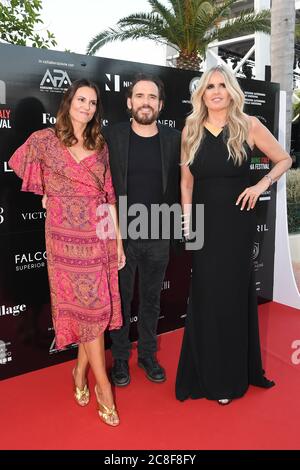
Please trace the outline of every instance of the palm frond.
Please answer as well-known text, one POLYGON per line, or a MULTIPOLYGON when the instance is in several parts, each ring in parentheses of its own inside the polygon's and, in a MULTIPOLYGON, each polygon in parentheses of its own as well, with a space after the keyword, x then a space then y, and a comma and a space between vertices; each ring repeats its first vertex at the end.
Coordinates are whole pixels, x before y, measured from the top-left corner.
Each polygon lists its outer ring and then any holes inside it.
POLYGON ((225 0, 219 5, 214 7, 213 11, 210 17, 212 22, 214 23, 225 19, 229 17, 230 12, 230 8, 233 4, 237 2, 237 0, 225 0))
POLYGON ((175 15, 173 10, 173 12, 162 4, 157 0, 148 0, 148 2, 152 8, 152 13, 154 13, 161 17, 170 26, 174 25, 174 24, 177 20, 176 16, 175 15))
MULTIPOLYGON (((220 4, 212 6, 214 7, 209 11, 205 11, 200 14, 198 20, 196 24, 196 32, 199 37, 200 34, 203 39, 206 39, 214 28, 216 30, 224 20, 228 20, 230 13, 230 7, 238 0, 225 0, 220 4)), ((204 40, 204 43, 207 44, 207 40, 204 40)))
POLYGON ((222 26, 217 27, 208 35, 209 41, 214 41, 215 39, 222 40, 228 39, 236 36, 241 35, 251 34, 255 32, 263 32, 269 34, 271 29, 270 20, 270 10, 264 10, 256 14, 248 12, 242 13, 239 17, 229 20, 222 26))
POLYGON ((122 28, 131 26, 135 24, 142 25, 140 24, 148 25, 150 26, 152 22, 158 19, 162 22, 165 23, 163 19, 158 16, 158 15, 151 12, 152 13, 138 13, 132 14, 119 20, 117 24, 118 26, 122 28))
POLYGON ((98 50, 106 44, 120 39, 123 33, 123 31, 111 28, 108 29, 101 32, 91 39, 87 47, 86 52, 88 55, 92 55, 96 53, 97 51, 98 50))
POLYGON ((107 30, 100 33, 92 39, 88 45, 87 50, 87 54, 90 55, 95 54, 99 48, 103 47, 107 43, 119 40, 120 41, 124 41, 130 39, 148 39, 163 44, 168 44, 172 43, 172 37, 168 34, 168 30, 164 30, 163 25, 157 22, 155 29, 152 22, 151 30, 148 25, 135 26, 129 27, 129 26, 125 29, 115 29, 111 28, 107 30))
POLYGON ((180 47, 184 39, 182 35, 182 28, 175 23, 170 25, 162 18, 153 13, 143 13, 139 14, 134 14, 120 20, 119 19, 118 25, 120 29, 125 31, 130 30, 134 27, 139 27, 144 26, 149 29, 149 34, 154 34, 154 36, 158 38, 161 36, 172 44, 180 47))
POLYGON ((184 53, 192 53, 198 50, 199 34, 202 38, 210 24, 206 21, 210 14, 211 15, 214 9, 213 2, 208 0, 179 0, 171 2, 177 7, 178 14, 182 14, 183 18, 183 23, 179 22, 174 26, 177 38, 181 38, 177 43, 183 44, 184 53), (186 9, 188 5, 188 10, 186 9))

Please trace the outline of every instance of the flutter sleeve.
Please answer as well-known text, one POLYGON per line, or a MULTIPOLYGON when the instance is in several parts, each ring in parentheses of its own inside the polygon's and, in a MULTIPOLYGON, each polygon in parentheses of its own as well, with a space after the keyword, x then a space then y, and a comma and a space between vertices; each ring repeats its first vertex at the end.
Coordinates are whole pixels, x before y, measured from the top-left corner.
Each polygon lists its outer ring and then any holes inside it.
POLYGON ((104 191, 106 192, 107 202, 109 204, 115 204, 116 202, 116 198, 115 191, 113 185, 109 161, 109 154, 107 145, 105 143, 105 146, 103 150, 104 154, 104 158, 105 164, 106 169, 104 179, 104 191))
POLYGON ((25 143, 16 150, 8 162, 9 165, 17 175, 23 180, 21 188, 21 191, 32 192, 39 195, 44 195, 43 162, 43 146, 40 140, 38 131, 30 136, 25 143))

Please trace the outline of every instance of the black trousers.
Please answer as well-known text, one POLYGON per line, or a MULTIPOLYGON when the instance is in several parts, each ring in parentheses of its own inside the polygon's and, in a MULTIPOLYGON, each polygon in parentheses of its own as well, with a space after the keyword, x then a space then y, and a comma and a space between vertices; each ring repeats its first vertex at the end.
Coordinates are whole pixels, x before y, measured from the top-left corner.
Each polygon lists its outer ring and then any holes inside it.
POLYGON ((115 359, 129 360, 131 345, 129 337, 131 310, 131 305, 133 296, 136 271, 138 268, 139 278, 139 310, 137 327, 138 329, 138 358, 144 358, 154 354, 157 350, 157 325, 160 312, 160 303, 161 289, 169 259, 169 248, 170 244, 169 240, 129 240, 125 250, 126 258, 126 266, 119 273, 120 292, 122 301, 123 325, 120 330, 114 330, 110 332, 112 343, 112 354, 115 359))

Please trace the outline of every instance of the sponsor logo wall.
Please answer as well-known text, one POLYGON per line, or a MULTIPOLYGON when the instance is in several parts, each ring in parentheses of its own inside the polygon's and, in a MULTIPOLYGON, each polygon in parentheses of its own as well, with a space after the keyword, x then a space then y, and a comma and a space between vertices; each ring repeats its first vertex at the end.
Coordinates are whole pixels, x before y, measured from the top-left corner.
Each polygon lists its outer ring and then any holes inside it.
MULTIPOLYGON (((56 113, 63 93, 74 80, 85 77, 96 82, 100 88, 104 113, 103 120, 105 125, 128 119, 125 101, 125 92, 135 73, 142 71, 159 75, 165 84, 167 97, 164 109, 159 119, 162 124, 182 130, 186 116, 190 110, 190 92, 198 85, 199 73, 130 62, 15 46, 0 45, 1 64, 6 64, 0 71, 0 271, 0 380, 70 359, 76 356, 76 348, 73 344, 66 350, 58 352, 55 347, 47 274, 47 263, 44 238, 45 211, 41 208, 41 197, 31 194, 20 192, 21 181, 9 168, 7 163, 14 150, 23 143, 33 131, 54 125, 56 113)), ((272 299, 276 186, 261 196, 257 209, 257 229, 253 255, 258 293, 260 302, 272 299)), ((182 327, 184 322, 191 270, 191 252, 182 252, 178 255, 172 254, 162 290, 159 333, 182 327)), ((240 80, 246 94, 247 112, 260 118, 269 129, 277 136, 279 86, 257 81, 240 80)), ((251 167, 254 182, 269 171, 269 160, 254 149, 251 167)), ((132 341, 137 337, 136 325, 138 320, 138 293, 136 292, 132 306, 132 341)), ((217 290, 219 286, 211 286, 217 290)))

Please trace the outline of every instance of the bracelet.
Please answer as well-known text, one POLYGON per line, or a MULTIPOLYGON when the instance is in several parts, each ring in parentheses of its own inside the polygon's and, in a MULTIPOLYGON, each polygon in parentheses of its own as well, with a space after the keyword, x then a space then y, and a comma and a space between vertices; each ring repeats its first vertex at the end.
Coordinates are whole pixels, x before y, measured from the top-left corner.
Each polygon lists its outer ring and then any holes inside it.
POLYGON ((270 175, 264 175, 264 177, 268 179, 270 183, 269 186, 270 187, 274 182, 274 181, 271 177, 270 175))

